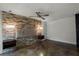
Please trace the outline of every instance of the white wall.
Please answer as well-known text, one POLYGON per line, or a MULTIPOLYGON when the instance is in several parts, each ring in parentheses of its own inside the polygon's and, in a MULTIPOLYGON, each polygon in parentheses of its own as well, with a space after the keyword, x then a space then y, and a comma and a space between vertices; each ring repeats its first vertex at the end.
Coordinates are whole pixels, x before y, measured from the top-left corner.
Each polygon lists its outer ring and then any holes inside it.
POLYGON ((2 42, 3 44, 2 35, 2 23, 1 19, 2 21, 1 15, 1 11, 0 14, 0 55, 2 53, 3 49, 3 45, 2 42))
POLYGON ((41 21, 42 23, 42 28, 43 26, 42 33, 44 34, 41 34, 45 36, 46 39, 47 37, 47 21, 43 20, 41 21))
POLYGON ((65 43, 76 44, 76 35, 75 22, 75 16, 70 16, 72 17, 69 17, 61 19, 54 21, 50 22, 52 21, 48 22, 47 20, 47 35, 48 39, 56 41, 65 42, 65 43))

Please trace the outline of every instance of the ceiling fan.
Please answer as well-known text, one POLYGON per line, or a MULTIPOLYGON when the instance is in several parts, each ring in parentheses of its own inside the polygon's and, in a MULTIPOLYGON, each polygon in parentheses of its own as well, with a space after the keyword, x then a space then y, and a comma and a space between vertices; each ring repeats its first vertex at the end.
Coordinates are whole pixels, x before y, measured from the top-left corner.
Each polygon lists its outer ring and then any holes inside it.
POLYGON ((29 16, 32 17, 38 17, 44 20, 45 20, 45 17, 48 16, 49 16, 49 14, 45 14, 41 12, 35 12, 37 16, 29 16))

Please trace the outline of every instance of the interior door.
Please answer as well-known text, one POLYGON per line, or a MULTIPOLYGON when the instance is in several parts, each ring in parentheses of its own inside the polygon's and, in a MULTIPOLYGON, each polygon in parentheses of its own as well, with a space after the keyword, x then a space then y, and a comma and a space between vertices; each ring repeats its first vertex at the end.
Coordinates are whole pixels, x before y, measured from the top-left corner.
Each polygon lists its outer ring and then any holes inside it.
POLYGON ((76 19, 76 36, 77 42, 77 46, 79 49, 79 13, 75 15, 76 19))

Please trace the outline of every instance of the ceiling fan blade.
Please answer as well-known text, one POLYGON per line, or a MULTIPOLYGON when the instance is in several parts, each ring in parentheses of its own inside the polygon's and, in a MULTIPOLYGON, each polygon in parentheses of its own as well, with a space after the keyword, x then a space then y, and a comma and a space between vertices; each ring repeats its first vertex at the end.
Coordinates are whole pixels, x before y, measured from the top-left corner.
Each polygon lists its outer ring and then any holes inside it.
POLYGON ((45 19, 45 18, 41 16, 40 19, 41 17, 44 21, 45 19))
POLYGON ((46 19, 39 14, 41 12, 36 12, 37 16, 43 19, 44 20, 46 19))

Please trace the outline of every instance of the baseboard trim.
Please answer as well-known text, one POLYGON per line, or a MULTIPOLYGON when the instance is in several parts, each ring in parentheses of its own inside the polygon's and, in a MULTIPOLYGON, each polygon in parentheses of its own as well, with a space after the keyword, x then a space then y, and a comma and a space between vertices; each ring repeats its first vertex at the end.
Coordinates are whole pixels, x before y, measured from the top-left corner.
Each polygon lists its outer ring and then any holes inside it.
POLYGON ((51 45, 53 43, 54 44, 65 47, 70 48, 76 48, 78 47, 74 44, 67 43, 58 41, 53 41, 55 40, 46 39, 51 42, 51 45))

